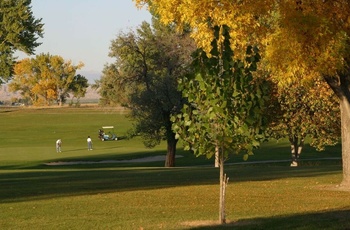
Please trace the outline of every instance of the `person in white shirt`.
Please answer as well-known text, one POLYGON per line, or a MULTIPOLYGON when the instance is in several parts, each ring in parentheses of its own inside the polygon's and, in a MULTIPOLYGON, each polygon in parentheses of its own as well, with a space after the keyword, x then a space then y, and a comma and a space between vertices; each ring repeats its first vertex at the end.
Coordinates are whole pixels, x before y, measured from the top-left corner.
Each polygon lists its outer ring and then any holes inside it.
POLYGON ((61 152, 61 147, 62 143, 61 139, 58 139, 56 142, 56 150, 57 154, 59 152, 61 152))
POLYGON ((87 139, 88 150, 92 150, 92 140, 89 135, 87 139))

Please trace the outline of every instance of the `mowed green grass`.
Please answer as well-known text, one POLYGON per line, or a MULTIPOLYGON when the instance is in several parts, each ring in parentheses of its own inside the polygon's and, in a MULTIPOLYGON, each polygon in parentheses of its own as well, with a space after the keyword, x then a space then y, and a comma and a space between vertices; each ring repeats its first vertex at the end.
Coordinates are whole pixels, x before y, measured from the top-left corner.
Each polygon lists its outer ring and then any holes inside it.
POLYGON ((125 136, 127 130, 131 127, 131 123, 126 117, 126 111, 109 108, 82 108, 80 109, 70 108, 25 109, 4 109, 0 110, 0 119, 2 130, 0 134, 0 155, 2 162, 2 167, 24 167, 35 166, 52 161, 69 160, 81 160, 106 159, 122 158, 128 155, 140 152, 152 152, 160 150, 164 151, 164 145, 151 150, 145 148, 139 138, 128 140, 102 142, 97 138, 99 129, 103 126, 114 126, 115 133, 119 136, 125 136), (92 136, 94 151, 87 151, 86 141, 88 135, 92 136), (62 138, 62 153, 56 153, 55 147, 55 143, 58 138, 62 138))
MULTIPOLYGON (((340 183, 342 176, 340 160, 304 160, 301 167, 293 168, 288 166, 289 152, 287 142, 267 142, 249 160, 249 164, 233 164, 241 162, 241 156, 232 156, 224 170, 230 178, 226 196, 226 214, 228 224, 223 226, 217 224, 219 209, 218 169, 212 168, 213 162, 202 157, 196 158, 190 153, 180 150, 176 168, 163 168, 164 162, 138 163, 117 163, 47 166, 46 162, 69 161, 95 161, 131 159, 165 154, 166 148, 164 143, 154 149, 146 149, 139 138, 127 140, 104 142, 97 140, 97 132, 100 127, 107 125, 113 125, 117 134, 123 136, 131 125, 124 111, 108 108, 78 108, 12 109, 0 108, 0 122, 2 130, 0 134, 0 229, 345 229, 350 228, 350 205, 349 192, 339 190, 336 185, 340 183), (55 141, 58 137, 63 139, 63 153, 55 153, 55 141), (94 151, 87 151, 86 139, 87 135, 93 136, 94 151), (280 163, 259 164, 254 161, 281 160, 280 163)), ((307 146, 302 157, 306 159, 313 158, 340 157, 340 146, 329 148, 324 152, 317 152, 307 146)))

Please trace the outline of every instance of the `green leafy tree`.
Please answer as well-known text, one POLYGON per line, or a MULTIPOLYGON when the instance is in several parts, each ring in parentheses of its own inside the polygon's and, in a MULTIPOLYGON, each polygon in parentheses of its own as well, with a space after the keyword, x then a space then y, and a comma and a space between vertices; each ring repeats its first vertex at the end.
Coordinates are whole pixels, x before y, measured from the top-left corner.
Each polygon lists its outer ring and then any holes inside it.
POLYGON ((75 75, 74 78, 69 86, 69 91, 72 95, 72 102, 75 97, 77 100, 77 105, 79 102, 80 98, 85 96, 88 86, 89 88, 88 80, 83 76, 79 74, 77 75, 75 75))
POLYGON ((95 82, 92 86, 92 88, 96 89, 100 95, 100 97, 99 104, 103 106, 116 106, 116 105, 127 103, 127 99, 129 94, 126 87, 123 87, 123 91, 120 90, 122 90, 119 86, 117 79, 121 78, 119 72, 118 67, 113 63, 111 64, 105 65, 104 69, 103 69, 101 78, 99 80, 95 80, 95 82))
POLYGON ((21 51, 30 54, 34 54, 34 50, 42 43, 37 42, 38 38, 43 36, 43 24, 41 23, 41 19, 35 19, 31 10, 31 0, 0 0, 0 71, 0 84, 8 81, 12 77, 13 71, 13 66, 15 63, 16 58, 14 56, 14 51, 21 51))
POLYGON ((177 89, 177 80, 181 77, 188 71, 187 67, 191 60, 191 53, 194 49, 194 45, 191 39, 187 33, 178 34, 172 26, 162 26, 155 18, 152 26, 145 22, 134 32, 132 31, 125 34, 119 34, 116 39, 112 41, 110 55, 117 60, 112 64, 105 66, 102 78, 96 84, 100 86, 99 91, 105 104, 106 103, 113 104, 119 103, 131 109, 130 117, 134 122, 134 129, 133 133, 141 135, 146 146, 151 148, 158 144, 163 140, 167 140, 167 154, 165 164, 166 168, 175 166, 175 160, 177 140, 173 131, 170 116, 178 113, 184 102, 181 93, 177 89))
POLYGON ((70 61, 66 61, 61 57, 57 55, 41 54, 33 58, 27 58, 20 61, 14 66, 14 76, 12 80, 9 84, 10 91, 20 91, 23 97, 28 100, 33 104, 38 105, 49 105, 56 102, 61 106, 65 101, 71 92, 74 96, 84 96, 88 86, 86 78, 80 75, 76 75, 76 71, 81 68, 84 64, 73 65, 70 61))
POLYGON ((221 27, 215 27, 214 31, 215 38, 212 42, 212 48, 209 58, 203 50, 199 50, 193 63, 194 73, 183 78, 179 84, 180 89, 189 102, 183 106, 182 113, 172 117, 173 123, 173 129, 177 132, 177 137, 185 140, 186 149, 192 149, 196 155, 205 155, 210 159, 218 150, 219 156, 220 178, 220 209, 219 220, 223 223, 225 222, 224 205, 224 193, 228 178, 224 173, 224 162, 230 153, 243 153, 246 160, 255 147, 259 146, 259 138, 262 138, 261 129, 264 123, 262 114, 265 107, 265 102, 268 98, 264 96, 269 86, 260 78, 253 78, 253 73, 257 68, 257 63, 260 59, 258 49, 250 46, 246 49, 246 55, 245 60, 233 59, 234 55, 230 47, 229 27, 223 26, 221 27))

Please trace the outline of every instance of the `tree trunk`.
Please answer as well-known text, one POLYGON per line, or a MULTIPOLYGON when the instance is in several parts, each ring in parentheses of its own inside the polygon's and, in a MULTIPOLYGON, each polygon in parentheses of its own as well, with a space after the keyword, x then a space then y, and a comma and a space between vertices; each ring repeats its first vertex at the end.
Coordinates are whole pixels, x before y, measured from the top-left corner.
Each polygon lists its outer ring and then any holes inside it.
MULTIPOLYGON (((338 72, 338 79, 331 76, 324 76, 324 78, 328 84, 337 96, 339 99, 340 104, 341 120, 341 127, 342 149, 342 154, 343 178, 340 186, 350 189, 350 130, 350 90, 349 92, 350 84, 350 72, 344 72, 344 73, 338 72)), ((350 63, 350 61, 348 60, 345 62, 350 63)))
POLYGON ((341 186, 345 187, 350 188, 350 105, 349 100, 345 97, 341 97, 340 100, 341 122, 341 126, 342 148, 342 155, 343 175, 343 179, 341 183, 341 186))
POLYGON ((59 84, 56 85, 57 91, 57 95, 58 93, 57 97, 58 95, 57 100, 58 100, 57 103, 59 106, 63 106, 62 105, 61 90, 58 85, 59 84))
POLYGON ((303 147, 304 141, 304 137, 299 137, 295 135, 294 136, 290 136, 289 139, 291 146, 291 153, 292 159, 291 166, 294 167, 298 166, 299 162, 299 157, 301 153, 303 147))
POLYGON ((226 223, 225 210, 225 199, 226 189, 228 181, 228 179, 224 173, 224 154, 222 148, 220 152, 220 150, 218 151, 219 155, 220 182, 220 190, 219 209, 219 221, 221 224, 225 224, 226 223))
POLYGON ((220 165, 220 158, 219 160, 220 156, 219 151, 219 147, 220 146, 216 145, 215 150, 215 166, 214 164, 215 168, 218 168, 220 165))
POLYGON ((172 135, 168 135, 167 142, 167 153, 165 163, 165 167, 175 167, 175 163, 176 149, 176 145, 178 140, 175 137, 175 133, 170 134, 172 135))

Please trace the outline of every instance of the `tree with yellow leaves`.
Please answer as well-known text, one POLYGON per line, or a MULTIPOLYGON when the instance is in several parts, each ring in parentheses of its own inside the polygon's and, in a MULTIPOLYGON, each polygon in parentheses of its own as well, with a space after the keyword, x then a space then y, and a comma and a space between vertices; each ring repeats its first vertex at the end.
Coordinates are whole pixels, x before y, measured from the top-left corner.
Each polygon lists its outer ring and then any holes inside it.
POLYGON ((14 68, 14 76, 12 81, 10 82, 9 87, 11 91, 20 91, 23 98, 31 104, 38 105, 49 105, 53 103, 63 104, 70 93, 81 96, 80 94, 85 94, 85 91, 81 89, 88 87, 87 79, 80 75, 76 75, 76 71, 80 69, 84 64, 73 65, 71 61, 66 61, 61 57, 57 55, 41 54, 33 58, 25 58, 17 63, 14 68))
POLYGON ((262 53, 262 60, 266 63, 267 69, 282 88, 294 81, 302 83, 320 79, 326 82, 336 95, 340 103, 342 134, 342 144, 343 178, 341 186, 350 189, 350 131, 350 78, 350 4, 348 0, 287 0, 283 1, 269 0, 203 0, 199 2, 194 0, 134 0, 138 7, 148 4, 151 11, 159 15, 163 23, 175 23, 180 30, 184 25, 189 25, 193 30, 192 36, 196 41, 198 46, 209 52, 213 34, 210 29, 214 26, 221 26, 226 25, 230 27, 231 45, 237 55, 242 55, 245 47, 249 45, 258 45, 262 53))

